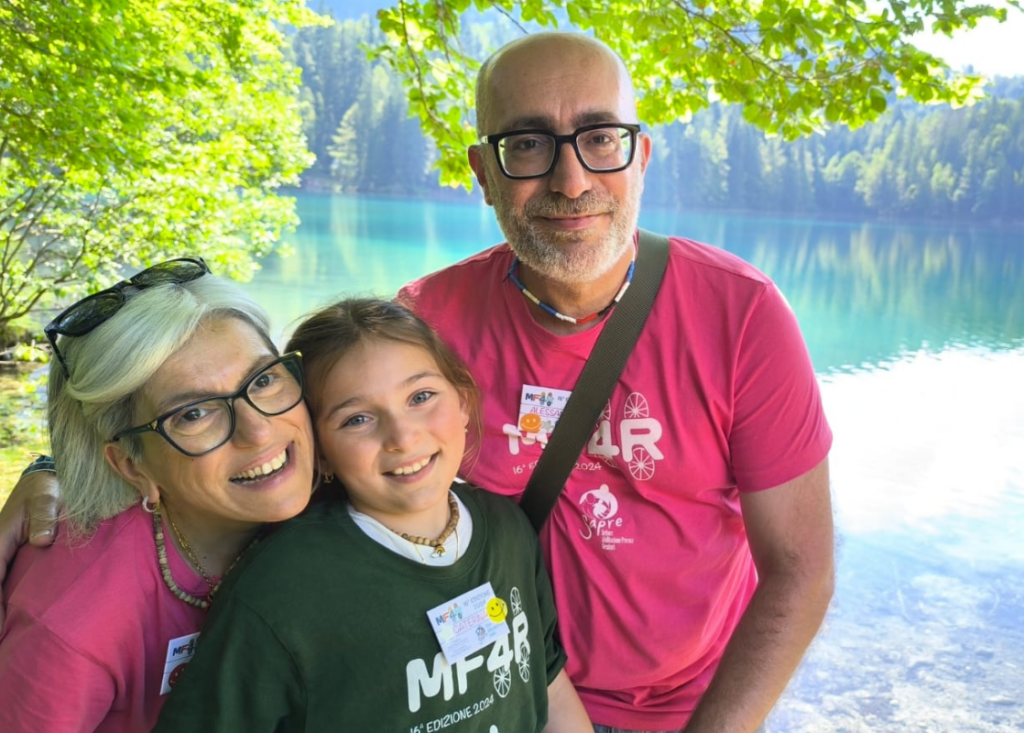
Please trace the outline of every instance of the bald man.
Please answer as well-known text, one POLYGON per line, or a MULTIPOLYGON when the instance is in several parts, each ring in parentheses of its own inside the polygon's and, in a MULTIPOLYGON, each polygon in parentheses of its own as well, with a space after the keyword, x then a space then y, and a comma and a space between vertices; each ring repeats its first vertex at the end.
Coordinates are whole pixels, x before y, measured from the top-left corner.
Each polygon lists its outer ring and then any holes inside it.
MULTIPOLYGON (((598 425, 540 535, 555 591, 570 676, 599 731, 755 731, 779 696, 823 620, 833 589, 833 533, 827 461, 831 440, 812 367, 794 316, 771 280, 726 251, 673 237, 666 274, 649 319, 598 425)), ((465 466, 467 480, 510 497, 521 496, 551 428, 531 424, 530 397, 569 394, 630 275, 638 246, 637 215, 653 142, 637 125, 634 88, 624 63, 604 45, 581 34, 545 33, 527 36, 503 47, 483 64, 478 77, 476 108, 480 142, 469 149, 469 163, 508 241, 404 287, 399 297, 430 322, 469 364, 484 393, 483 444, 477 463, 465 466)))

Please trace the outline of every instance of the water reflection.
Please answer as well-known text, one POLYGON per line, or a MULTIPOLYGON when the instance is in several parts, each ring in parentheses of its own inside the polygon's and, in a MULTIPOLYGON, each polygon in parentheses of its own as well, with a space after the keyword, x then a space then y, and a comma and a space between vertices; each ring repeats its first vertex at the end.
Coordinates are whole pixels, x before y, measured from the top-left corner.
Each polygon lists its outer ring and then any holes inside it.
POLYGON ((828 414, 843 417, 835 429, 835 448, 832 454, 833 471, 849 489, 837 493, 837 516, 848 533, 889 532, 922 538, 933 537, 943 553, 976 559, 976 564, 995 565, 1014 563, 1024 567, 1024 540, 1003 529, 1024 527, 1024 493, 1012 489, 1024 486, 1024 388, 1024 349, 1005 353, 974 348, 946 350, 938 354, 911 353, 874 371, 828 376, 821 381, 828 414))
POLYGON ((1019 387, 1024 370, 1024 348, 1003 352, 979 348, 951 348, 938 353, 907 353, 878 369, 835 374, 823 379, 823 395, 836 437, 831 459, 839 545, 836 597, 824 629, 770 721, 769 731, 967 731, 1007 733, 1024 729, 1024 545, 1019 536, 1024 523, 1024 391, 1019 387))
MULTIPOLYGON (((640 224, 656 231, 679 233, 724 247, 753 262, 776 280, 797 312, 818 372, 835 442, 831 459, 839 548, 836 598, 825 628, 769 722, 769 732, 946 731, 992 733, 1024 730, 1024 401, 1024 236, 1018 231, 909 227, 692 215, 645 209, 640 224)), ((502 238, 489 209, 473 202, 465 205, 302 195, 296 258, 268 260, 249 290, 274 313, 279 326, 343 292, 391 294, 405 281, 467 256, 502 238)))
POLYGON ((392 296, 401 285, 425 273, 444 267, 500 239, 500 234, 489 209, 475 204, 459 205, 431 202, 300 194, 298 200, 302 223, 294 239, 297 256, 286 258, 273 256, 262 262, 263 268, 250 286, 261 302, 271 305, 275 321, 283 329, 306 312, 342 294, 392 296))
MULTIPOLYGON (((797 312, 819 371, 852 370, 885 362, 906 352, 937 351, 955 344, 1001 348, 1024 336, 1024 258, 1024 232, 940 227, 898 227, 878 225, 685 214, 644 208, 640 224, 657 231, 679 233, 726 248, 752 262, 774 278, 797 312)), ((359 292, 391 296, 402 283, 467 256, 503 238, 490 209, 474 201, 463 204, 300 194, 298 198, 302 224, 295 238, 299 257, 268 259, 253 285, 274 303, 278 323, 283 324, 341 293, 359 292)))
POLYGON ((1024 336, 1024 231, 901 226, 690 215, 656 211, 645 215, 644 224, 661 231, 688 232, 690 236, 720 245, 757 265, 776 280, 799 316, 819 370, 851 370, 883 362, 907 351, 937 351, 952 345, 1002 347, 1024 336))

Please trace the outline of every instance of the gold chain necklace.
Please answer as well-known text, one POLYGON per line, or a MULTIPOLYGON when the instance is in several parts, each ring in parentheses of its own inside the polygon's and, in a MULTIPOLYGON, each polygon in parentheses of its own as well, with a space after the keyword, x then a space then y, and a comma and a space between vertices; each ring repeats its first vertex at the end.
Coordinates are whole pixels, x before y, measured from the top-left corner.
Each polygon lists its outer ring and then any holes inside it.
POLYGON ((179 544, 185 552, 192 565, 210 588, 212 590, 217 584, 209 573, 202 564, 189 542, 185 538, 180 529, 176 524, 172 516, 168 515, 168 519, 175 536, 179 544))
MULTIPOLYGON (((166 551, 164 534, 160 511, 157 506, 152 513, 153 518, 154 536, 156 544, 159 568, 166 587, 180 600, 190 605, 203 609, 208 609, 215 593, 221 585, 221 581, 214 581, 205 570, 198 561, 190 545, 183 538, 170 516, 168 518, 179 542, 203 579, 211 587, 206 599, 198 598, 181 589, 175 582, 171 573, 166 551)), ((234 560, 225 572, 225 576, 232 570, 241 558, 245 554, 262 539, 263 533, 262 528, 234 560)))
POLYGON ((389 528, 389 530, 415 545, 419 545, 434 548, 433 556, 442 557, 445 553, 444 545, 456 528, 460 515, 458 503, 453 493, 449 490, 448 497, 448 505, 450 513, 448 522, 441 534, 436 539, 429 539, 424 537, 396 531, 389 528))

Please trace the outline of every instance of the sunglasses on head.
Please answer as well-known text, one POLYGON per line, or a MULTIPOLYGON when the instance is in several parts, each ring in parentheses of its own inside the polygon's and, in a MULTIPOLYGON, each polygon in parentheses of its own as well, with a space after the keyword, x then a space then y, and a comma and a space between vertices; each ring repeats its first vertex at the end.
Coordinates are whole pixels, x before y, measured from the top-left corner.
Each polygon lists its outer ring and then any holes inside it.
POLYGON ((211 272, 202 257, 190 257, 173 259, 160 263, 142 271, 131 277, 81 300, 64 310, 45 327, 44 332, 60 365, 65 377, 70 377, 66 361, 57 346, 57 336, 78 337, 87 334, 114 316, 127 300, 125 290, 130 287, 140 290, 163 284, 185 284, 211 272))

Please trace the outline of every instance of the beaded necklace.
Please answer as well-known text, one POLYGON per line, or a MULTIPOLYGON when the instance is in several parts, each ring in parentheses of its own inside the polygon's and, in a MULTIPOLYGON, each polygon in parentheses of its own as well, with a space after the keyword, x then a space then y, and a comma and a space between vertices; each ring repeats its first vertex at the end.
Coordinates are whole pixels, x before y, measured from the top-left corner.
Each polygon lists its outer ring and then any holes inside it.
POLYGON ((620 301, 630 284, 634 273, 635 265, 635 247, 634 253, 623 283, 613 300, 601 310, 584 317, 576 318, 563 314, 541 300, 525 287, 516 274, 521 261, 515 256, 508 272, 508 277, 523 294, 528 299, 550 315, 560 320, 576 325, 586 324, 604 316, 620 301))
MULTIPOLYGON (((164 534, 160 511, 158 507, 152 511, 154 534, 160 571, 165 584, 175 597, 188 604, 203 609, 207 609, 214 595, 221 585, 221 580, 214 581, 210 575, 200 563, 191 547, 183 537, 172 519, 168 517, 176 537, 188 556, 191 562, 210 588, 205 600, 194 596, 181 589, 175 582, 171 573, 166 551, 164 534)), ((245 553, 259 542, 263 538, 261 529, 231 563, 224 575, 231 571, 245 553)))
MULTIPOLYGON (((453 563, 458 560, 460 553, 460 541, 457 526, 454 531, 455 545, 455 551, 453 563)), ((434 558, 438 558, 443 557, 447 549, 442 545, 434 550, 434 552, 430 553, 429 557, 434 558)), ((426 565, 427 561, 420 552, 416 544, 411 544, 414 551, 422 563, 426 565)))
POLYGON ((393 533, 414 544, 433 548, 433 555, 439 557, 444 555, 446 551, 444 545, 455 529, 459 520, 460 512, 458 504, 452 492, 450 490, 448 494, 449 519, 442 533, 436 539, 430 539, 420 536, 397 531, 387 528, 393 533))

